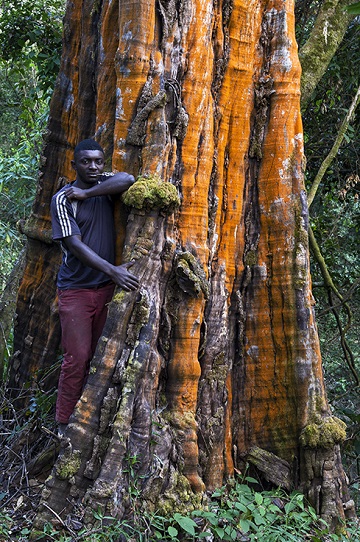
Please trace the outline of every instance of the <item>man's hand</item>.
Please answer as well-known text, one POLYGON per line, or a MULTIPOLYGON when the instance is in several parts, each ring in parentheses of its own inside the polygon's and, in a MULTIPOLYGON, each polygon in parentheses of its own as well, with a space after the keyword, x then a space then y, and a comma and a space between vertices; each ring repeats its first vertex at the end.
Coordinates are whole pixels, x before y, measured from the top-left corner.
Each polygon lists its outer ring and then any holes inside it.
POLYGON ((83 242, 80 235, 73 235, 62 239, 68 251, 69 249, 76 258, 78 258, 83 265, 99 270, 108 275, 112 281, 126 291, 136 290, 140 283, 138 278, 127 270, 136 262, 133 261, 117 266, 110 263, 99 256, 83 242))
POLYGON ((64 189, 65 196, 66 194, 67 199, 72 200, 85 200, 88 196, 86 190, 77 187, 71 186, 70 186, 64 189))
POLYGON ((124 290, 127 291, 136 290, 139 285, 139 279, 134 275, 128 271, 128 268, 132 266, 135 262, 132 261, 118 266, 113 266, 113 271, 110 276, 113 281, 124 290))

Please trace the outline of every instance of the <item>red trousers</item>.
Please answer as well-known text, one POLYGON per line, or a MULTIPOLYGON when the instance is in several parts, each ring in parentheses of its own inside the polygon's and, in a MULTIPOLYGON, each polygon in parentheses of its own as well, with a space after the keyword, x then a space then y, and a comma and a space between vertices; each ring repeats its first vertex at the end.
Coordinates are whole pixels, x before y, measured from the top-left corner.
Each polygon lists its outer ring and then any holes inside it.
POLYGON ((60 423, 67 423, 82 393, 89 372, 90 362, 94 354, 97 343, 102 333, 107 315, 107 304, 111 301, 115 285, 111 283, 103 287, 91 289, 58 290, 59 312, 62 334, 63 361, 59 379, 56 409, 56 421, 60 423))

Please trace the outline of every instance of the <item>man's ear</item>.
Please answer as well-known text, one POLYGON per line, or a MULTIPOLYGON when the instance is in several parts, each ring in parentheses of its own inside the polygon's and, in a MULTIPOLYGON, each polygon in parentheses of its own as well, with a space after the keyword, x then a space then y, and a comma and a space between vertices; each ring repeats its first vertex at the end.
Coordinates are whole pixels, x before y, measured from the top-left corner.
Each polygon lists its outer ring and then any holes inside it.
POLYGON ((75 160, 72 160, 71 163, 72 168, 76 171, 76 164, 75 160))

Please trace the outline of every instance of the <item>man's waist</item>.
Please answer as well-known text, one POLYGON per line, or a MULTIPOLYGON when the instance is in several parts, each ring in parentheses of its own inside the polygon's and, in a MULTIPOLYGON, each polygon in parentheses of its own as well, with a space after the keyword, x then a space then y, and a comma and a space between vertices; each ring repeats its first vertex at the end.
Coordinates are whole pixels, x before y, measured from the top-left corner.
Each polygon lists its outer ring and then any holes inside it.
POLYGON ((88 289, 93 290, 103 288, 109 285, 111 285, 114 283, 110 280, 96 284, 83 284, 85 285, 75 283, 66 285, 64 286, 59 286, 58 289, 59 291, 74 290, 83 290, 88 289))

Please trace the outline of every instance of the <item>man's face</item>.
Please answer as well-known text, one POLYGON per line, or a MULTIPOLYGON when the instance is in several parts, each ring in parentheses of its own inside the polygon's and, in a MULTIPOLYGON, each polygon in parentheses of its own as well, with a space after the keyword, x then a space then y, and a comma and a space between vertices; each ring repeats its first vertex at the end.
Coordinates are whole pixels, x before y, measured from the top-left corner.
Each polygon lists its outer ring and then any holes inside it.
POLYGON ((81 150, 76 156, 75 160, 72 161, 72 165, 77 174, 76 181, 80 188, 84 188, 89 187, 97 183, 99 176, 103 173, 104 167, 104 156, 102 152, 98 150, 81 150))

